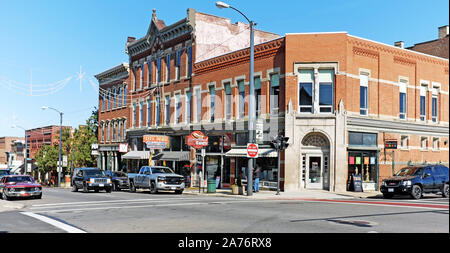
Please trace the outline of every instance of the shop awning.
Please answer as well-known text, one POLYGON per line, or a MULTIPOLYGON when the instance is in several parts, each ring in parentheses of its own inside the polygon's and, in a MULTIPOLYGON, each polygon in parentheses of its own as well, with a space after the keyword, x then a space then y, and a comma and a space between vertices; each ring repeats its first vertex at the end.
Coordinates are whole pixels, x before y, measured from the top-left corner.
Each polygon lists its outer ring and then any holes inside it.
MULTIPOLYGON (((265 148, 260 148, 258 151, 258 157, 278 157, 277 152, 275 149, 265 148)), ((247 157, 247 150, 245 149, 232 149, 226 153, 225 152, 225 156, 232 157, 247 157)))
POLYGON ((122 159, 139 159, 137 160, 144 159, 149 159, 150 157, 150 151, 131 151, 122 156, 122 159))
POLYGON ((164 151, 156 155, 154 160, 174 161, 190 161, 190 152, 186 151, 164 151))

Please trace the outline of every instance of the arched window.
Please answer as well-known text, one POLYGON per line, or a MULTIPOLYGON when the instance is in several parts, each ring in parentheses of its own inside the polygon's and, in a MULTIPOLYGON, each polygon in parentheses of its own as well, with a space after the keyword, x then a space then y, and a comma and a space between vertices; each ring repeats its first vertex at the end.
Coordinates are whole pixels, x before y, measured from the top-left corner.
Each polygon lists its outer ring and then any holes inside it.
POLYGON ((323 136, 319 134, 309 134, 311 135, 307 135, 304 139, 303 137, 302 144, 303 146, 318 147, 328 147, 329 145, 329 144, 326 138, 323 136))

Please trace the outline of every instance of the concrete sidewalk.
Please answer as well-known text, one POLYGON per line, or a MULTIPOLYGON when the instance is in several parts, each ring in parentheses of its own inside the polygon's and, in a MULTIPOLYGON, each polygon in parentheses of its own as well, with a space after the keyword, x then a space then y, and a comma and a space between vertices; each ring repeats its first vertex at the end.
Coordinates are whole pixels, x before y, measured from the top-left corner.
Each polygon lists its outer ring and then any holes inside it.
POLYGON ((382 194, 378 191, 362 192, 331 192, 323 190, 306 190, 295 192, 280 192, 280 195, 276 195, 276 191, 267 191, 253 192, 252 196, 247 196, 245 192, 244 195, 233 195, 231 189, 216 189, 216 193, 207 193, 206 189, 200 193, 198 188, 189 188, 184 190, 183 194, 196 195, 214 196, 229 197, 239 198, 254 199, 293 199, 342 199, 365 198, 382 198, 382 194))

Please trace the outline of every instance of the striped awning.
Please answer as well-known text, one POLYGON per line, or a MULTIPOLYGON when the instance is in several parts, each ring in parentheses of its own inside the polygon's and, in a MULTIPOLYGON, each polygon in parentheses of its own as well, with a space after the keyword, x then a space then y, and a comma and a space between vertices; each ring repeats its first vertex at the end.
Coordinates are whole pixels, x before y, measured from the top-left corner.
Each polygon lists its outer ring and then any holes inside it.
POLYGON ((154 156, 157 157, 153 160, 173 161, 190 161, 190 152, 186 151, 164 151, 154 156))

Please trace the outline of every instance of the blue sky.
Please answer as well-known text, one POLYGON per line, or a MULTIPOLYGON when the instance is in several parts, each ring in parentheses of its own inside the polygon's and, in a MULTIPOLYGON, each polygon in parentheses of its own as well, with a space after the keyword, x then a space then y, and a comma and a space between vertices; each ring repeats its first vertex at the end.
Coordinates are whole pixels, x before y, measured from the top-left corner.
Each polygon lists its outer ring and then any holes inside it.
MULTIPOLYGON (((145 35, 152 15, 152 9, 156 8, 158 18, 170 24, 185 17, 187 8, 193 8, 197 11, 230 18, 233 22, 246 21, 231 9, 216 9, 214 0, 154 0, 150 1, 126 0, 0 0, 0 109, 0 136, 23 136, 23 130, 10 128, 14 123, 27 129, 60 123, 58 115, 55 111, 41 111, 43 105, 54 107, 64 112, 64 125, 77 126, 84 123, 98 103, 97 90, 93 88, 88 78, 95 80, 94 75, 128 60, 125 50, 125 43, 128 35, 139 38, 145 35), (45 86, 68 78, 73 77, 67 83, 61 83, 61 89, 49 95, 52 86, 45 86), (80 89, 80 81, 76 78, 81 66, 85 75, 80 89), (6 84, 13 82, 9 89, 6 84), (31 83, 35 94, 30 90, 31 83)), ((405 41, 405 46, 410 46, 416 43, 436 39, 438 34, 438 27, 449 24, 449 4, 447 0, 433 0, 429 1, 417 0, 325 0, 305 1, 295 0, 277 1, 261 0, 257 1, 241 0, 227 0, 226 2, 242 11, 258 24, 257 28, 283 35, 291 33, 345 31, 353 35, 389 44, 401 40, 405 41)))

